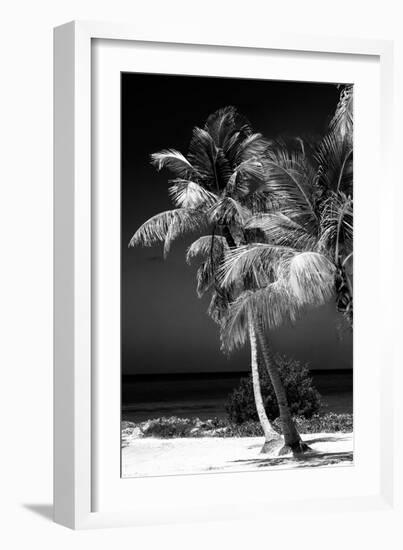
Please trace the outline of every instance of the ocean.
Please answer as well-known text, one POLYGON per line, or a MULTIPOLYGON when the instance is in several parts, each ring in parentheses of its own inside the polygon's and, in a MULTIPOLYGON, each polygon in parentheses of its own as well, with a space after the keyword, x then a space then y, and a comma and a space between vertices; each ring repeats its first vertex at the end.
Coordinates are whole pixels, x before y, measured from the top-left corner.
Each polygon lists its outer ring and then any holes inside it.
MULTIPOLYGON (((226 417, 225 402, 230 392, 237 387, 241 378, 249 374, 244 372, 235 373, 213 373, 122 376, 122 420, 139 422, 147 419, 165 416, 196 417, 203 419, 217 417, 222 418, 226 417)), ((351 370, 332 371, 311 371, 315 386, 321 395, 323 403, 322 412, 353 413, 353 378, 351 370)))

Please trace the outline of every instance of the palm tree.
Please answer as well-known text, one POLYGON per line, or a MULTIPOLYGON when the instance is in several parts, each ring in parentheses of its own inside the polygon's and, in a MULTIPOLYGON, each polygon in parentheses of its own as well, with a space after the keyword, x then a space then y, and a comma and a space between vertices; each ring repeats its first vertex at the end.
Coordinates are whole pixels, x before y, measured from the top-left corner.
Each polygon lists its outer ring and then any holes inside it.
POLYGON ((336 112, 330 123, 328 134, 316 145, 305 144, 301 139, 296 140, 297 148, 279 142, 268 148, 265 163, 269 185, 277 195, 280 206, 277 212, 255 215, 247 221, 246 228, 261 230, 271 244, 292 248, 301 254, 293 258, 290 274, 292 286, 300 299, 308 305, 312 301, 310 280, 320 284, 322 278, 326 287, 329 277, 334 278, 338 310, 343 313, 352 327, 353 317, 353 290, 352 275, 353 241, 353 116, 352 112, 353 96, 352 86, 348 85, 342 89, 336 112))
MULTIPOLYGON (((227 311, 225 319, 221 326, 221 338, 223 347, 229 351, 242 346, 246 343, 248 334, 251 341, 251 331, 255 332, 261 351, 276 397, 279 408, 284 444, 278 454, 285 454, 291 452, 296 455, 306 452, 309 448, 301 439, 290 411, 285 390, 279 372, 278 368, 270 349, 268 337, 268 331, 288 322, 294 322, 301 313, 303 305, 294 294, 287 278, 279 272, 284 269, 282 254, 286 251, 277 249, 270 245, 261 247, 255 243, 230 252, 225 260, 221 269, 221 284, 225 287, 229 282, 242 278, 249 269, 249 264, 252 256, 249 252, 259 250, 259 256, 256 256, 256 263, 260 264, 256 278, 261 284, 260 288, 243 291, 230 306, 227 311), (269 252, 268 263, 262 261, 261 251, 269 252), (273 272, 268 276, 269 271, 273 272)), ((262 451, 269 450, 265 444, 262 451)))
POLYGON ((338 307, 352 323, 352 281, 351 274, 353 217, 352 202, 352 87, 344 89, 328 134, 313 151, 313 156, 309 155, 309 148, 301 140, 297 140, 298 148, 292 148, 283 143, 272 144, 267 150, 264 164, 266 169, 268 185, 277 197, 278 211, 254 215, 244 225, 245 230, 260 231, 260 242, 244 245, 228 253, 221 269, 220 281, 223 287, 241 278, 254 266, 256 276, 254 290, 241 293, 229 309, 222 333, 223 344, 229 349, 245 344, 246 329, 253 317, 263 357, 277 397, 285 442, 283 452, 290 450, 298 453, 305 450, 292 419, 281 380, 267 340, 267 331, 286 322, 293 322, 307 306, 311 307, 324 303, 336 294, 338 307))
MULTIPOLYGON (((129 246, 141 245, 150 246, 157 242, 164 242, 164 258, 168 253, 173 241, 184 233, 210 230, 212 235, 203 235, 189 247, 187 254, 188 263, 196 256, 202 256, 203 260, 197 272, 197 291, 200 296, 209 290, 213 291, 208 313, 218 322, 222 322, 230 303, 242 287, 245 281, 237 281, 223 289, 217 284, 217 273, 226 253, 237 248, 244 240, 244 226, 247 219, 270 203, 271 194, 263 177, 261 157, 268 144, 261 134, 253 132, 248 122, 232 107, 226 107, 209 116, 204 128, 194 128, 187 157, 175 150, 168 149, 152 155, 152 162, 157 169, 168 168, 175 177, 170 182, 169 193, 176 208, 158 214, 144 223, 132 237, 129 246)), ((258 372, 256 339, 252 329, 250 333, 253 383, 257 409, 265 436, 266 450, 279 443, 280 437, 272 427, 264 410, 258 372)))
MULTIPOLYGON (((231 289, 220 287, 217 280, 217 274, 226 255, 231 250, 223 236, 208 235, 201 237, 191 244, 187 251, 186 259, 189 264, 196 256, 202 256, 205 260, 198 269, 197 280, 197 292, 200 297, 213 286, 212 296, 208 312, 211 317, 221 326, 226 316, 231 302, 231 298, 234 294, 234 285, 231 285, 231 289)), ((249 322, 249 339, 251 351, 251 367, 254 397, 258 416, 265 438, 262 452, 267 453, 281 447, 282 439, 272 426, 267 416, 261 391, 258 358, 258 348, 254 324, 249 322)))

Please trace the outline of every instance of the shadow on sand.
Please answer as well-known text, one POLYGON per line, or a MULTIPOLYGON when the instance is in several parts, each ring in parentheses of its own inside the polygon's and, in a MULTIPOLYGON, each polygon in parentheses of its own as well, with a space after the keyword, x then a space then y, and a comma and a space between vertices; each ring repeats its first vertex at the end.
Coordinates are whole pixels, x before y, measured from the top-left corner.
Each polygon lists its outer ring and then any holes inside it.
POLYGON ((349 436, 339 437, 329 436, 325 436, 327 437, 321 437, 310 439, 304 439, 304 442, 308 444, 308 445, 316 443, 327 442, 334 442, 345 441, 351 438, 349 436))
MULTIPOLYGON (((262 468, 291 465, 296 468, 328 466, 344 463, 352 463, 353 459, 353 451, 337 452, 318 452, 313 450, 299 457, 292 456, 270 457, 261 455, 261 458, 249 459, 241 459, 233 461, 233 463, 243 464, 247 466, 262 468)), ((330 442, 338 442, 349 439, 346 437, 338 437, 328 436, 303 440, 309 445, 317 443, 330 442)))

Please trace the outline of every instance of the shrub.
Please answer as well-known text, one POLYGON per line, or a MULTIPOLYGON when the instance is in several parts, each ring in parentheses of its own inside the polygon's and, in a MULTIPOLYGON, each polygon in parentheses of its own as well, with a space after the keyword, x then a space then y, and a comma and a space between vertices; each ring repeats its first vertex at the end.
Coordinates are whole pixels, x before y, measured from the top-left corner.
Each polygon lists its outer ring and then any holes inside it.
POLYGON ((142 432, 145 437, 172 438, 188 437, 194 425, 193 421, 187 418, 183 419, 178 417, 160 418, 149 420, 142 424, 141 427, 142 432))
MULTIPOLYGON (((318 412, 321 406, 321 400, 320 395, 314 387, 307 367, 294 359, 277 354, 275 358, 279 370, 280 376, 284 385, 289 405, 293 416, 311 417, 318 412)), ((252 374, 248 377, 241 379, 240 384, 229 396, 226 404, 226 408, 230 421, 239 424, 249 420, 257 421, 258 417, 255 404, 253 389, 252 374)), ((261 389, 267 415, 270 420, 276 419, 279 415, 278 405, 270 379, 266 369, 262 366, 259 370, 261 389)))

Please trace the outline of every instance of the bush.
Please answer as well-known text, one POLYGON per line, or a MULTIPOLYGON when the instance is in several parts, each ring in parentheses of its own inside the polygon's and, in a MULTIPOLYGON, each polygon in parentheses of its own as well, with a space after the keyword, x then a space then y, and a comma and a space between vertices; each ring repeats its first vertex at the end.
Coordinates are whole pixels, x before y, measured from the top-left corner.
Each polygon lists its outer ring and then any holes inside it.
MULTIPOLYGON (((228 428, 228 421, 217 418, 210 419, 203 421, 198 418, 184 418, 172 416, 170 417, 164 417, 148 420, 139 424, 131 423, 131 431, 135 427, 139 428, 142 437, 172 438, 199 437, 206 435, 216 435, 220 432, 228 428)), ((123 431, 128 428, 124 425, 123 431)))
MULTIPOLYGON (((310 418, 319 411, 321 404, 320 395, 314 386, 307 367, 294 359, 279 355, 276 355, 275 359, 279 369, 280 376, 284 385, 292 415, 310 418)), ((226 404, 226 408, 230 421, 239 424, 252 420, 257 421, 258 417, 256 409, 253 389, 252 374, 248 377, 241 379, 240 384, 229 396, 226 404)), ((267 415, 270 420, 276 419, 279 415, 278 405, 270 379, 266 369, 262 366, 259 370, 261 389, 267 415)))
POLYGON ((186 418, 184 419, 176 417, 171 417, 169 418, 164 417, 147 421, 141 425, 142 432, 145 437, 172 438, 189 437, 191 431, 194 426, 192 420, 186 418))

